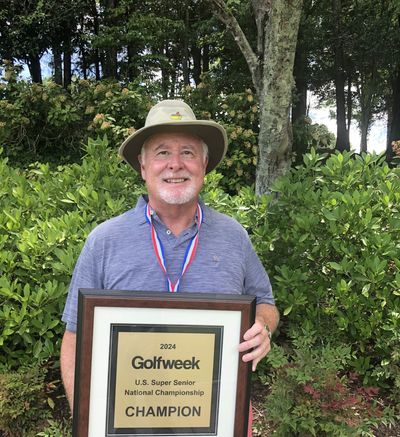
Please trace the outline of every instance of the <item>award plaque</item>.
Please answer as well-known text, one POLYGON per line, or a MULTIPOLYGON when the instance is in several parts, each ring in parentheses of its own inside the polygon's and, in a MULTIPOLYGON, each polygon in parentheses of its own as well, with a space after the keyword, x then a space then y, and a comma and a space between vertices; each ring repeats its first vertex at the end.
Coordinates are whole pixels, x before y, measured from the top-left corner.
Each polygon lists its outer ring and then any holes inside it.
POLYGON ((193 293, 171 293, 95 290, 79 290, 77 343, 76 354, 73 426, 73 437, 162 436, 196 436, 247 437, 250 387, 250 363, 244 363, 238 351, 238 346, 245 332, 254 323, 255 309, 255 297, 236 295, 193 293))

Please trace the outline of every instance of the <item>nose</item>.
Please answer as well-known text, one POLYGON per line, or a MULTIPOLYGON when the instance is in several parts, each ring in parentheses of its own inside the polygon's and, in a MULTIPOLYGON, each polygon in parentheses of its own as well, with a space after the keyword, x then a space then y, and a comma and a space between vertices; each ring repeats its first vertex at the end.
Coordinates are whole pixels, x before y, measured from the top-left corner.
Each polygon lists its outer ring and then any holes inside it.
POLYGON ((172 170, 174 170, 181 169, 183 166, 183 161, 181 156, 180 153, 172 153, 169 157, 168 164, 168 168, 172 170))

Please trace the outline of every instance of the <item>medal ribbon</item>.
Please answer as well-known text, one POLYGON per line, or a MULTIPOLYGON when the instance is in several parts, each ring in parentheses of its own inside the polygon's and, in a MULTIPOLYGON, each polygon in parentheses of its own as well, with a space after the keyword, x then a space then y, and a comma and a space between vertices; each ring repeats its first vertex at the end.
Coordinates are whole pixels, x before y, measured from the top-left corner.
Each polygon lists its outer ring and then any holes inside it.
POLYGON ((152 221, 152 211, 150 206, 148 203, 145 208, 145 214, 146 220, 149 224, 151 229, 151 237, 154 250, 157 260, 162 269, 163 270, 167 280, 168 292, 175 292, 179 291, 180 283, 181 279, 189 267, 195 256, 198 244, 200 227, 203 221, 203 211, 199 204, 197 206, 197 221, 198 229, 196 234, 189 243, 186 250, 180 276, 175 284, 172 282, 168 274, 167 269, 163 246, 156 231, 152 221))

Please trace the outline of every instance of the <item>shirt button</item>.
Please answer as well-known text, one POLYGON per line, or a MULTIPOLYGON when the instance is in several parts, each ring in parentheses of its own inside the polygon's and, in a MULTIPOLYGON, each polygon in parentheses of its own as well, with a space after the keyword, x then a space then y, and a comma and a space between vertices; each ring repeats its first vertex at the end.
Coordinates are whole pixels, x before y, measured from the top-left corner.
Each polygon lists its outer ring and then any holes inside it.
POLYGON ((168 228, 166 232, 168 236, 169 234, 170 236, 171 232, 168 228))

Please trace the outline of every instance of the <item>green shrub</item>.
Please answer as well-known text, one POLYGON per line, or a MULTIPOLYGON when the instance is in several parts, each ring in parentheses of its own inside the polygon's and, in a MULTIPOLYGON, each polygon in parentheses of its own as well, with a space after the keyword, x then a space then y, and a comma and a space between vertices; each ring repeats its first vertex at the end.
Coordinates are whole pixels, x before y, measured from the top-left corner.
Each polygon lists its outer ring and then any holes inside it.
POLYGON ((136 83, 125 85, 115 82, 99 82, 75 79, 67 91, 50 80, 40 84, 16 80, 13 65, 5 64, 4 82, 0 84, 0 146, 5 147, 5 154, 14 161, 24 165, 37 159, 64 163, 76 160, 82 155, 81 146, 87 142, 88 137, 107 134, 111 143, 116 146, 136 128, 143 126, 145 116, 151 104, 146 88, 136 83))
POLYGON ((60 421, 54 420, 49 419, 47 424, 41 432, 35 433, 35 437, 69 437, 72 435, 71 428, 71 422, 66 419, 60 421))
POLYGON ((279 346, 274 347, 267 357, 267 361, 274 370, 269 393, 266 399, 266 415, 271 423, 277 437, 304 436, 330 436, 351 437, 361 435, 373 435, 368 432, 375 422, 394 423, 394 412, 390 409, 383 410, 379 404, 373 400, 378 394, 378 389, 359 386, 355 375, 346 376, 343 372, 351 356, 350 348, 346 346, 317 346, 312 338, 306 332, 302 332, 300 336, 293 339, 294 351, 289 355, 279 346))
POLYGON ((0 356, 0 362, 16 368, 33 360, 41 361, 57 355, 64 326, 60 319, 64 305, 66 292, 73 268, 86 236, 96 224, 131 207, 142 187, 138 176, 119 160, 116 153, 108 148, 107 140, 89 141, 86 156, 80 165, 60 166, 53 170, 46 164, 32 164, 26 172, 10 167, 5 159, 0 160, 0 207, 2 211, 0 219, 0 345, 5 352, 0 356))
POLYGON ((45 392, 45 374, 41 368, 29 368, 21 367, 17 372, 0 372, 0 432, 6 436, 21 437, 28 435, 30 430, 34 428, 36 424, 43 420, 48 414, 46 409, 47 399, 45 392))
POLYGON ((390 169, 382 157, 371 155, 354 156, 348 153, 333 155, 325 161, 313 151, 304 157, 304 165, 277 181, 273 190, 276 197, 264 210, 258 209, 258 221, 264 218, 254 231, 253 240, 273 280, 277 302, 283 313, 282 325, 284 331, 298 326, 315 331, 317 338, 330 341, 334 344, 349 344, 354 352, 353 367, 371 383, 371 378, 383 381, 390 375, 398 380, 400 365, 398 353, 400 341, 400 218, 398 206, 400 202, 400 175, 398 169, 390 169))
POLYGON ((71 435, 71 420, 66 399, 60 386, 60 379, 58 363, 51 362, 43 366, 34 365, 22 366, 15 372, 3 366, 0 371, 0 435, 6 437, 33 437, 38 435, 52 437, 67 437, 71 435))

